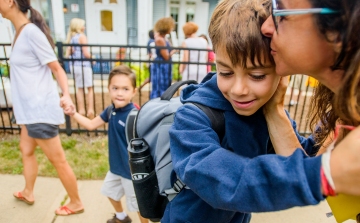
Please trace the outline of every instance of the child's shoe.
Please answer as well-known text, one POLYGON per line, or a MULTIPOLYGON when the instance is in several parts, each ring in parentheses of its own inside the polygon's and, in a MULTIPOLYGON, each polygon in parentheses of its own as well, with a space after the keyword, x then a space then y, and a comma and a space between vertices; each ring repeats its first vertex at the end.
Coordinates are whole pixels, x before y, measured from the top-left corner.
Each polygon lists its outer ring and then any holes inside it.
POLYGON ((114 214, 113 218, 108 220, 107 223, 131 223, 132 221, 130 217, 128 216, 127 216, 122 220, 118 219, 116 216, 116 214, 114 214))

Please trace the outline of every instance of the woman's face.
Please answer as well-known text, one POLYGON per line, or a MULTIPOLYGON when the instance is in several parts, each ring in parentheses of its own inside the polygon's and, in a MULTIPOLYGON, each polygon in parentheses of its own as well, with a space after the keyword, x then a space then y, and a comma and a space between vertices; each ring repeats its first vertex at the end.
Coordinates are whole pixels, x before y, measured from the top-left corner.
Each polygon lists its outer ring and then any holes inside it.
POLYGON ((7 0, 0 0, 0 13, 2 17, 7 18, 7 13, 11 8, 12 7, 16 6, 14 4, 14 2, 7 0))
MULTIPOLYGON (((326 76, 329 78, 330 75, 324 75, 331 72, 330 66, 334 64, 335 58, 336 56, 333 45, 328 42, 323 34, 320 33, 313 14, 305 14, 303 15, 290 15, 282 17, 281 18, 276 32, 272 16, 269 17, 262 26, 262 33, 266 36, 271 37, 271 52, 276 63, 276 73, 282 76, 294 74, 306 74, 314 77, 320 80, 326 76)), ((277 0, 279 10, 280 9, 303 9, 312 8, 312 6, 308 0, 277 0)))

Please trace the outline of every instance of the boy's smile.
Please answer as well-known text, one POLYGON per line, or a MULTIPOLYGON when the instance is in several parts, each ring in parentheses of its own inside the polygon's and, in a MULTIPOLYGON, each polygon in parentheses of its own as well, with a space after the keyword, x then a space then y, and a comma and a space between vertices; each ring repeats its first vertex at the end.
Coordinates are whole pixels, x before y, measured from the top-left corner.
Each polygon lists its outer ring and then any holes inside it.
POLYGON ((223 95, 232 105, 235 111, 240 115, 249 116, 253 114, 265 104, 272 96, 277 88, 280 78, 275 72, 275 67, 269 62, 264 63, 262 67, 259 63, 253 65, 249 59, 244 69, 239 63, 237 66, 233 66, 229 57, 224 47, 217 47, 219 48, 216 52, 217 76, 218 74, 217 82, 219 88, 223 95))

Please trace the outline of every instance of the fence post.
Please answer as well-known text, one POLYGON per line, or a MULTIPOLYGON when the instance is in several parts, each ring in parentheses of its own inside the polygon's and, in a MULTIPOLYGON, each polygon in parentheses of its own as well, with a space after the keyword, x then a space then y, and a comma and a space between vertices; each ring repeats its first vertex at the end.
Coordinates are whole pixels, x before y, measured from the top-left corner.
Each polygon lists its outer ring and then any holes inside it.
MULTIPOLYGON (((65 70, 65 67, 63 61, 63 43, 61 42, 57 42, 56 44, 58 56, 58 60, 64 70, 65 70)), ((68 136, 71 136, 72 133, 71 122, 70 116, 66 115, 65 116, 65 124, 66 128, 65 131, 68 136)))

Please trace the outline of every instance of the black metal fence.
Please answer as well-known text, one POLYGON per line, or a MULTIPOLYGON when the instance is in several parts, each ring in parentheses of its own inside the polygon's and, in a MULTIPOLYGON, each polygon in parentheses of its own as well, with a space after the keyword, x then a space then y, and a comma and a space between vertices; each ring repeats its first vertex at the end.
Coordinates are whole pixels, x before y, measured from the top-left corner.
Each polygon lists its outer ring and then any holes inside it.
MULTIPOLYGON (((170 63, 172 66, 172 83, 181 80, 182 76, 179 71, 179 67, 182 63, 186 65, 185 69, 189 69, 190 65, 199 67, 204 66, 211 70, 215 71, 215 64, 209 61, 199 62, 200 58, 195 62, 182 62, 182 55, 186 49, 189 54, 193 53, 200 57, 201 53, 211 51, 207 49, 201 49, 179 48, 173 47, 169 50, 175 50, 171 60, 165 61, 152 60, 148 53, 152 49, 163 49, 166 47, 153 47, 130 45, 98 45, 90 44, 86 45, 66 44, 59 42, 55 45, 59 60, 67 74, 70 92, 75 105, 79 108, 78 97, 81 95, 84 100, 85 115, 88 110, 86 105, 89 105, 86 89, 79 91, 75 85, 74 78, 74 61, 90 62, 93 73, 93 97, 89 97, 93 100, 95 114, 99 115, 111 102, 107 94, 107 80, 110 70, 117 65, 124 64, 130 67, 136 74, 137 78, 136 83, 139 89, 133 101, 140 106, 149 100, 149 96, 152 89, 152 84, 149 80, 150 76, 150 72, 149 68, 151 64, 160 63, 170 63), (73 59, 64 57, 66 50, 70 47, 78 47, 80 46, 87 46, 93 58, 73 59)), ((296 120, 298 125, 298 129, 301 134, 308 134, 309 130, 308 121, 306 115, 308 110, 309 102, 315 85, 311 79, 304 75, 292 75, 286 97, 286 108, 289 112, 292 118, 296 120)), ((9 56, 11 52, 11 48, 10 44, 0 44, 0 74, 1 78, 0 93, 0 106, 1 110, 0 119, 0 130, 11 133, 19 133, 20 127, 12 122, 13 117, 9 76, 11 76, 10 69, 9 56)), ((64 132, 69 135, 73 133, 88 133, 90 132, 80 126, 70 116, 66 116, 66 123, 60 126, 60 132, 64 132)), ((95 134, 103 133, 107 132, 107 125, 94 131, 95 134)), ((197 69, 196 77, 200 76, 200 68, 197 69)))

